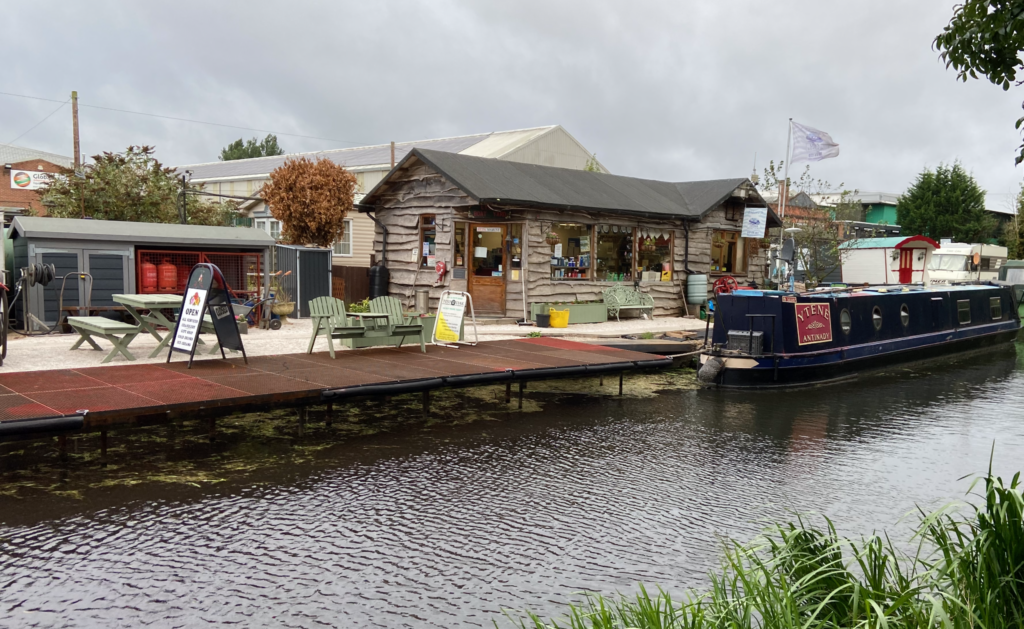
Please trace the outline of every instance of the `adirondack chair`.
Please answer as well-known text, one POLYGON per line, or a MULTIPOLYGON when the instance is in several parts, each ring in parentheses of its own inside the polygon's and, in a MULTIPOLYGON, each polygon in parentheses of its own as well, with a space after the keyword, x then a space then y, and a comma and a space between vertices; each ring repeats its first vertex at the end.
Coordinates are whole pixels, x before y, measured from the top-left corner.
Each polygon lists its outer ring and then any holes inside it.
POLYGON ((389 296, 382 296, 369 301, 369 308, 371 312, 388 314, 387 324, 389 331, 389 335, 399 337, 397 347, 401 347, 406 337, 417 337, 421 346, 421 351, 425 353, 425 348, 423 323, 411 317, 406 317, 403 312, 400 300, 389 296))
POLYGON ((351 325, 345 309, 345 303, 341 300, 331 297, 324 296, 313 299, 309 303, 310 314, 313 324, 313 331, 306 354, 311 354, 318 336, 323 335, 327 337, 330 356, 335 359, 334 339, 359 338, 365 336, 366 328, 362 325, 351 325))

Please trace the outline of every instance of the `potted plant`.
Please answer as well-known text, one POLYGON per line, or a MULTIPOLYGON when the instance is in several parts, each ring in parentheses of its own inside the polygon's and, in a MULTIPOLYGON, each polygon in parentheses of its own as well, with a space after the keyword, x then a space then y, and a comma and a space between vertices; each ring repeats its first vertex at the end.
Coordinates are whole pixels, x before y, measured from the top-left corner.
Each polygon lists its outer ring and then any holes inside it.
POLYGON ((279 270, 271 281, 270 288, 274 296, 274 300, 271 311, 283 319, 294 312, 295 304, 287 290, 282 283, 282 278, 291 274, 291 270, 283 274, 279 270))
POLYGON ((545 242, 549 245, 553 246, 559 244, 560 240, 559 236, 556 232, 548 231, 545 237, 545 242))

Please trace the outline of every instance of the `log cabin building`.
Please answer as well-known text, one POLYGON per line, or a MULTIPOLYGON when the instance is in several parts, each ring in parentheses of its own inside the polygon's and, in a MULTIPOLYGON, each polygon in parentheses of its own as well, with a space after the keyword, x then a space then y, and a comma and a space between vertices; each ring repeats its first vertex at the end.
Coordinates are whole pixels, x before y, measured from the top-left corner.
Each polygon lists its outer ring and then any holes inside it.
MULTIPOLYGON (((469 291, 477 314, 524 318, 530 303, 601 300, 603 291, 615 283, 635 284, 655 298, 655 316, 679 316, 685 313, 685 286, 688 275, 732 276, 741 281, 763 285, 767 262, 763 239, 740 237, 746 206, 767 206, 748 178, 674 183, 497 160, 415 148, 368 193, 358 208, 376 221, 375 256, 389 268, 389 291, 411 309, 417 289, 430 288, 431 309, 444 289, 469 291), (442 276, 435 271, 438 261, 446 265, 442 276)), ((769 209, 768 227, 780 227, 779 219, 769 209)))

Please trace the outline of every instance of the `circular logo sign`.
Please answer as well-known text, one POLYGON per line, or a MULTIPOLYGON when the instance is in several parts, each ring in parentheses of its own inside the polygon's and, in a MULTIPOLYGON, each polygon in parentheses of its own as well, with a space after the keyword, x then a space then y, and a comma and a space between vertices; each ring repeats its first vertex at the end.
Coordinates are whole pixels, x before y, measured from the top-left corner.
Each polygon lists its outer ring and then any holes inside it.
POLYGON ((23 188, 28 187, 31 183, 31 178, 29 174, 22 172, 17 172, 13 177, 13 183, 19 187, 23 188))

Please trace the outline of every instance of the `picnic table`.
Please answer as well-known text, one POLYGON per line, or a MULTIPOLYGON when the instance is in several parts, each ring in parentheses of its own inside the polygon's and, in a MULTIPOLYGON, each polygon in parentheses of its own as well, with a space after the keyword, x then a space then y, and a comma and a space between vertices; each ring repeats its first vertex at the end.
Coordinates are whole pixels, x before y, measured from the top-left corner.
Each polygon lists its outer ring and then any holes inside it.
MULTIPOLYGON (((150 359, 158 356, 170 343, 173 338, 176 322, 164 315, 163 310, 179 311, 182 306, 183 296, 174 294, 116 294, 111 297, 115 302, 120 304, 139 322, 140 332, 151 334, 159 343, 149 356, 150 359), (167 334, 163 336, 157 331, 158 326, 167 329, 167 334)), ((201 333, 215 333, 210 317, 205 315, 201 333)), ((216 352, 219 348, 219 344, 215 343, 210 353, 216 352)), ((198 339, 198 344, 205 344, 202 339, 198 339)))

